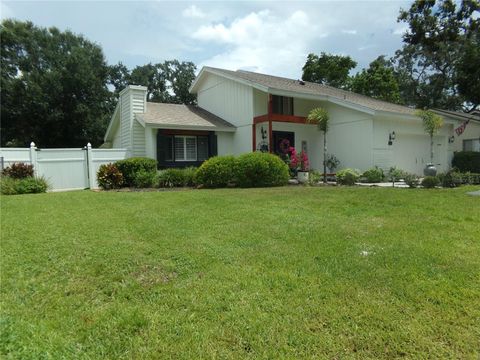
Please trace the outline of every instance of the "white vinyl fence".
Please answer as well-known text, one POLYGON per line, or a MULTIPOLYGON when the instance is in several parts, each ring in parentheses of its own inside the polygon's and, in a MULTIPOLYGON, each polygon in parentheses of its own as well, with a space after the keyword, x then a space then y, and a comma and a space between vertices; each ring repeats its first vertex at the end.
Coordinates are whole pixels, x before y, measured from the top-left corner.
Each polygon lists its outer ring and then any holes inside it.
POLYGON ((3 168, 15 163, 21 162, 25 163, 32 164, 34 168, 35 176, 42 176, 46 178, 50 185, 52 190, 72 190, 89 188, 94 189, 98 188, 96 177, 96 173, 101 165, 121 160, 126 158, 127 153, 126 149, 92 149, 90 143, 84 148, 69 148, 47 149, 38 149, 32 141, 30 148, 0 148, 0 164, 3 168))

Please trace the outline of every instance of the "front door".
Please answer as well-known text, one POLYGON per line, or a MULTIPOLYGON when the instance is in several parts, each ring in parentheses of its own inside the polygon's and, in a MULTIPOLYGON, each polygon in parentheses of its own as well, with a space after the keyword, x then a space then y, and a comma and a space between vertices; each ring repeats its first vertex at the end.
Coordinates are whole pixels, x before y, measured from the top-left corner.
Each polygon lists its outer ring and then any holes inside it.
POLYGON ((288 140, 288 146, 293 147, 295 147, 295 141, 294 132, 277 131, 273 131, 273 152, 276 154, 281 156, 285 154, 285 148, 286 140, 288 140))

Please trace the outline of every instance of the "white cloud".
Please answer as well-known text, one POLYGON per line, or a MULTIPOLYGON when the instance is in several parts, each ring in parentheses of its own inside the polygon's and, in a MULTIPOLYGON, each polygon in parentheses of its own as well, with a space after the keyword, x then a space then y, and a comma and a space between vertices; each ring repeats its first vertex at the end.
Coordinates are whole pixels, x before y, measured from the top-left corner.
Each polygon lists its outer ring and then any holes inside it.
POLYGON ((352 35, 356 35, 357 34, 357 30, 342 30, 341 32, 344 34, 352 35))
POLYGON ((183 10, 182 12, 182 16, 188 18, 203 18, 206 16, 204 12, 195 5, 191 5, 183 10))
POLYGON ((288 17, 275 16, 268 10, 261 10, 235 19, 229 24, 220 23, 200 26, 191 36, 207 44, 223 45, 222 50, 215 55, 204 61, 199 66, 207 65, 230 69, 247 69, 260 72, 296 77, 300 77, 300 72, 311 44, 312 40, 327 36, 315 22, 311 20, 304 11, 295 11, 288 17))

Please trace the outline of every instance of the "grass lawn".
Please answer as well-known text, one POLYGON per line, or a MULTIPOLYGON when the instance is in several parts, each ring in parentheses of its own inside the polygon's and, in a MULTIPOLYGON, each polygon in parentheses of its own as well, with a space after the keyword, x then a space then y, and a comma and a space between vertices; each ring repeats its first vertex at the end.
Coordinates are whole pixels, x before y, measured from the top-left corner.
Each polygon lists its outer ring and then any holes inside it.
POLYGON ((0 358, 54 358, 313 358, 480 358, 480 198, 466 195, 479 187, 465 187, 447 190, 358 188, 289 188, 204 190, 165 192, 78 192, 1 197, 1 315, 0 358))

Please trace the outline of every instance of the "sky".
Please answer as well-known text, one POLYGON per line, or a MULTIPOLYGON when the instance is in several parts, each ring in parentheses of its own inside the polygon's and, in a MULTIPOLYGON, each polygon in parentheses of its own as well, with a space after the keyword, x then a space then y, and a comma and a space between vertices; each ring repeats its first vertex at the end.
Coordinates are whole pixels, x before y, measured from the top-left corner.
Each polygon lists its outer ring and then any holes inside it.
POLYGON ((0 17, 31 21, 36 25, 46 27, 54 26, 62 30, 69 29, 101 45, 109 65, 121 62, 130 68, 140 65, 174 59, 194 62, 199 69, 205 65, 234 70, 243 69, 292 78, 301 78, 302 68, 309 53, 319 54, 323 52, 350 56, 359 64, 354 72, 364 68, 379 55, 392 56, 402 45, 402 35, 407 29, 406 24, 396 22, 400 8, 408 9, 411 1, 255 1, 225 1, 219 2, 203 1, 10 1, 0 0, 0 17))

